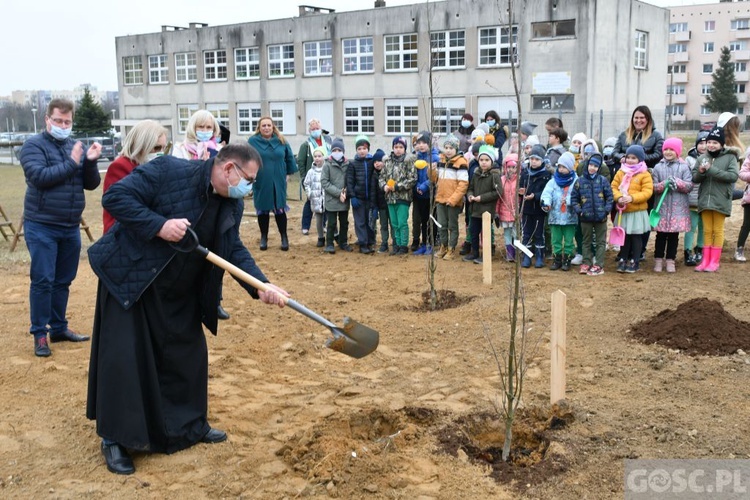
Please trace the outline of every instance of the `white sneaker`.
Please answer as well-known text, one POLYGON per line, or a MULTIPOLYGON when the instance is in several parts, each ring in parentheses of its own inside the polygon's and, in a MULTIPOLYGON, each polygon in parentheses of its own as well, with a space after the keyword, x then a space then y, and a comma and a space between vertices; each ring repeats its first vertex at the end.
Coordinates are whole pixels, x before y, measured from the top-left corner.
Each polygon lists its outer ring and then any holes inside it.
POLYGON ((746 262, 747 260, 745 256, 744 255, 744 248, 737 248, 735 252, 734 259, 737 261, 742 262, 746 262))
POLYGON ((576 254, 574 258, 571 260, 571 264, 574 265, 578 265, 582 264, 583 260, 583 256, 580 254, 576 254))

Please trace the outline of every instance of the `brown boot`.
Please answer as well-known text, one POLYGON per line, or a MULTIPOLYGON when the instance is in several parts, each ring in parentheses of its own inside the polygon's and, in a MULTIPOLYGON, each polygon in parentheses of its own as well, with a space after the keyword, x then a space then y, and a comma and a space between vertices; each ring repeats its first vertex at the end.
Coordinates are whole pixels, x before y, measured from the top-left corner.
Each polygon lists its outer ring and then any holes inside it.
POLYGON ((443 258, 447 252, 448 250, 446 246, 442 245, 441 245, 438 250, 435 254, 436 258, 443 258))
POLYGON ((451 247, 447 249, 447 251, 443 257, 443 260, 453 260, 456 255, 456 252, 455 247, 451 247))

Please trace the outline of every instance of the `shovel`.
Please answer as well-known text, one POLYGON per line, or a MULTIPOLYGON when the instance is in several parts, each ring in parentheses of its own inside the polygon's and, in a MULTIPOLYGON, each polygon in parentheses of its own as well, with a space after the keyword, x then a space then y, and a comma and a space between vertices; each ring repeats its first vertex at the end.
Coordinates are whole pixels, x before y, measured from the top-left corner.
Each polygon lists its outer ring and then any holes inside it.
POLYGON ((609 244, 615 246, 623 246, 625 242, 625 238, 626 236, 624 228, 620 227, 623 209, 618 207, 618 212, 617 225, 613 227, 610 233, 609 240, 609 244))
POLYGON ((663 193, 656 207, 652 209, 649 215, 650 225, 655 228, 659 223, 661 216, 659 212, 663 202, 668 193, 669 189, 669 183, 666 183, 664 189, 663 193))
MULTIPOLYGON (((328 328, 332 331, 333 337, 326 340, 326 347, 354 358, 361 358, 375 351, 379 342, 379 336, 378 332, 347 317, 344 318, 344 327, 339 327, 323 317, 290 298, 282 296, 285 305, 328 328)), ((270 288, 261 281, 200 245, 197 235, 191 228, 187 228, 186 236, 179 242, 171 246, 181 252, 197 251, 209 261, 228 272, 235 277, 261 291, 266 291, 270 288)))

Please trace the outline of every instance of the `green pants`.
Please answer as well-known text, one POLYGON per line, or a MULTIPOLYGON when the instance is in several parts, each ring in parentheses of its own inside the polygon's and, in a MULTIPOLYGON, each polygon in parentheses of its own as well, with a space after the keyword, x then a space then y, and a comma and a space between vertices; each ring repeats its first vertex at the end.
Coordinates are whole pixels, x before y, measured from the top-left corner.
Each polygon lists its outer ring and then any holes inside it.
POLYGON ((408 224, 409 210, 409 204, 403 203, 397 203, 393 204, 389 204, 388 208, 390 220, 396 246, 408 246, 409 230, 408 224))
POLYGON ((554 255, 566 255, 571 257, 575 255, 575 239, 576 225, 559 225, 549 224, 552 242, 552 250, 554 255))

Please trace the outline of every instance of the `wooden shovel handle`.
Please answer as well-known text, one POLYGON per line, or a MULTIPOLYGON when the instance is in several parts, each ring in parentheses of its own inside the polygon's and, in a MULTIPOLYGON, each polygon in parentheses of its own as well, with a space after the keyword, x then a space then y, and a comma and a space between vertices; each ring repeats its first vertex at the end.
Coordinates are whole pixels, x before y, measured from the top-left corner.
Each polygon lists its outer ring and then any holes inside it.
MULTIPOLYGON (((238 267, 234 265, 210 251, 206 249, 205 258, 212 263, 216 265, 260 291, 267 291, 270 289, 268 285, 238 267)), ((280 294, 278 294, 284 302, 285 304, 288 302, 289 298, 280 294)))

